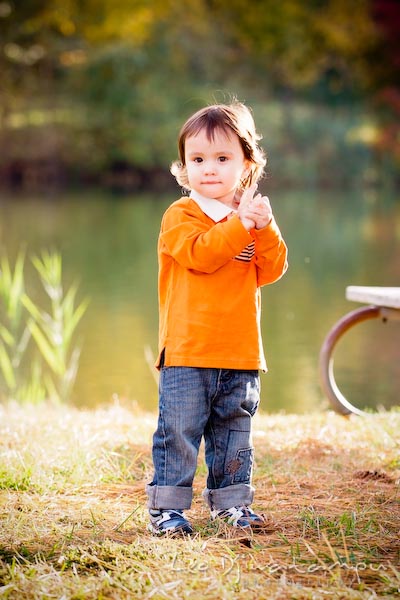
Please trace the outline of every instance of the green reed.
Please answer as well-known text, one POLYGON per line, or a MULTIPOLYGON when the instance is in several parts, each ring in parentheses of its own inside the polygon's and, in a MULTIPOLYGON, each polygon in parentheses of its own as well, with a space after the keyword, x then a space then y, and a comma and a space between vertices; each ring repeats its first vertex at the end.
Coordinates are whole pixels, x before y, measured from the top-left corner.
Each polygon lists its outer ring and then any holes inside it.
POLYGON ((32 260, 35 270, 45 294, 45 307, 38 304, 27 293, 25 279, 25 253, 20 250, 13 268, 7 256, 2 256, 0 260, 0 393, 3 398, 26 402, 37 403, 47 398, 59 403, 69 400, 76 377, 79 363, 80 347, 73 341, 76 329, 88 306, 88 299, 76 303, 78 287, 75 283, 65 292, 63 288, 61 255, 56 252, 43 251, 40 257, 35 255, 32 260))

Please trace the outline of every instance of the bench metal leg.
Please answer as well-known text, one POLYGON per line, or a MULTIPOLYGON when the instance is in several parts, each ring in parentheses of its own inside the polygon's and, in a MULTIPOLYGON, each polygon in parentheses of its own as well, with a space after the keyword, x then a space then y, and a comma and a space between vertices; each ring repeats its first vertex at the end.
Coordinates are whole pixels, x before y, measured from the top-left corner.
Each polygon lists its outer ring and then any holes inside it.
POLYGON ((337 322, 329 332, 325 339, 321 348, 319 360, 320 379, 322 387, 335 411, 343 415, 347 415, 351 413, 361 415, 365 413, 351 404, 340 391, 336 383, 334 375, 333 366, 334 362, 333 357, 333 351, 337 343, 346 331, 358 323, 367 320, 377 318, 381 316, 385 321, 388 317, 388 309, 383 307, 371 306, 367 306, 355 310, 347 314, 337 322))

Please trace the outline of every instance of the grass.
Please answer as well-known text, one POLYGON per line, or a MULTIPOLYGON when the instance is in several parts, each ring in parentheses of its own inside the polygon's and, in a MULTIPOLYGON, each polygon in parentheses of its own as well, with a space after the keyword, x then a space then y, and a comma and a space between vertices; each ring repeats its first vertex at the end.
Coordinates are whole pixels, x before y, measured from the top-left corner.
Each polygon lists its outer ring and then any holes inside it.
POLYGON ((394 410, 361 417, 346 418, 327 412, 304 415, 257 415, 254 422, 256 509, 265 515, 268 527, 260 534, 249 536, 212 521, 199 494, 205 485, 204 459, 200 455, 193 508, 187 513, 195 528, 195 536, 185 539, 154 538, 147 530, 144 485, 152 476, 151 439, 157 415, 119 406, 89 411, 63 407, 24 407, 9 405, 0 408, 0 599, 37 599, 88 600, 145 598, 150 599, 290 599, 347 599, 394 598, 400 595, 400 457, 400 411, 394 410))

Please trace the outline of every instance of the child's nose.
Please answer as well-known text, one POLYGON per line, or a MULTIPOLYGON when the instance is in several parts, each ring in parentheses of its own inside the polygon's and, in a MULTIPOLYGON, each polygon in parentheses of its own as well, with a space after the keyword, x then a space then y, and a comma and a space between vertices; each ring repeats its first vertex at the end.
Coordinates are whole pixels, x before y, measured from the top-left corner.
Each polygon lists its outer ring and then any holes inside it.
POLYGON ((204 166, 204 170, 205 174, 208 174, 215 173, 215 165, 213 161, 207 161, 204 166))

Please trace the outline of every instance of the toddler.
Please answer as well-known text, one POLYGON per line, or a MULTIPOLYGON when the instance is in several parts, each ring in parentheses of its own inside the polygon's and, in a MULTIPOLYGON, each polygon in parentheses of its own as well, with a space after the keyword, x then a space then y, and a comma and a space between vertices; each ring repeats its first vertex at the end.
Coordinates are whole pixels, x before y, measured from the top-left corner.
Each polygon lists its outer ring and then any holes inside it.
POLYGON ((257 183, 262 175, 266 161, 250 110, 243 104, 236 102, 228 105, 220 104, 206 107, 192 115, 182 127, 179 137, 179 159, 170 167, 178 182, 189 193, 169 206, 163 216, 158 245, 159 277, 159 353, 156 365, 160 371, 158 424, 153 440, 154 478, 146 487, 151 531, 157 534, 190 534, 194 529, 183 512, 191 506, 193 492, 192 488, 200 444, 204 436, 208 478, 203 495, 213 519, 221 519, 234 527, 257 529, 263 526, 263 519, 251 509, 255 490, 252 485, 253 449, 251 435, 251 420, 258 407, 260 393, 259 370, 267 371, 260 332, 261 286, 277 281, 287 269, 287 249, 272 213, 268 198, 257 192, 257 183))

